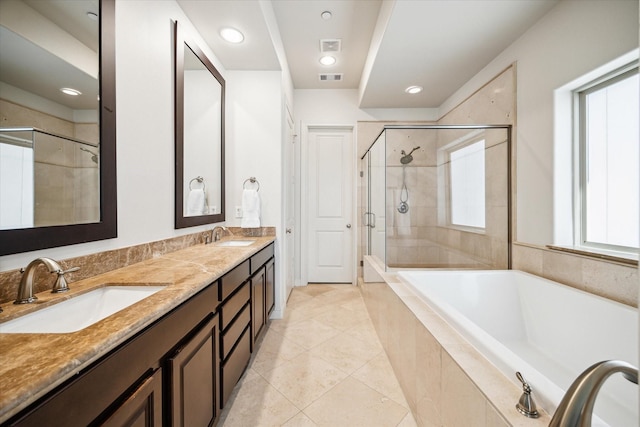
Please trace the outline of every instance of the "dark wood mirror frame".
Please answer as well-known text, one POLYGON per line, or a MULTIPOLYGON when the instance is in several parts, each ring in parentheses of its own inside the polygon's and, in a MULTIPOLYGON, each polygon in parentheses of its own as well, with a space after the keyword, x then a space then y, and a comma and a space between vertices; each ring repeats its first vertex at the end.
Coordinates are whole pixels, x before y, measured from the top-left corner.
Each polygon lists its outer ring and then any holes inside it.
POLYGON ((40 227, 24 229, 0 230, 0 255, 5 255, 107 239, 117 237, 117 226, 116 121, 115 42, 115 0, 100 0, 100 112, 100 206, 101 218, 100 222, 94 223, 40 227))
POLYGON ((175 225, 176 229, 225 221, 225 84, 225 80, 199 46, 185 34, 184 29, 175 22, 174 32, 175 38, 175 225), (195 54, 221 85, 221 120, 220 139, 221 143, 220 166, 220 192, 221 198, 220 202, 221 212, 216 214, 193 216, 184 216, 183 208, 184 198, 184 112, 184 53, 187 46, 195 54))

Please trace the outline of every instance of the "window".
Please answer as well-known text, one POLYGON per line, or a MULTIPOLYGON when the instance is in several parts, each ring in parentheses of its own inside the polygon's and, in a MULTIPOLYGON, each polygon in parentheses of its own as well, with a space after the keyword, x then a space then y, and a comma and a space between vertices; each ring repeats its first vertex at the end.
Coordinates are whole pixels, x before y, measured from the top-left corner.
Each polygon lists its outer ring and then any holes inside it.
POLYGON ((452 225, 485 229, 485 141, 482 139, 450 152, 450 179, 451 203, 450 220, 452 225))
POLYGON ((639 84, 637 64, 592 83, 576 92, 577 103, 578 155, 578 177, 577 193, 580 199, 576 204, 576 246, 630 253, 637 252, 639 244, 640 169, 639 132, 639 84))

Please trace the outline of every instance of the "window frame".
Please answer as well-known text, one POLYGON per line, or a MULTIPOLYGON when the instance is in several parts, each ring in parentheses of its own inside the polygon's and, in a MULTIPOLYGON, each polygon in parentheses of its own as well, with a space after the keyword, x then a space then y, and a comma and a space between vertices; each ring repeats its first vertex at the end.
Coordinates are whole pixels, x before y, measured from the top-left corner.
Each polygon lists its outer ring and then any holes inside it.
POLYGON ((587 239, 587 171, 588 167, 587 150, 587 131, 586 102, 588 95, 619 82, 639 73, 637 60, 599 77, 573 91, 574 103, 574 161, 574 246, 587 252, 620 254, 637 258, 639 251, 638 247, 633 247, 589 241, 587 239))

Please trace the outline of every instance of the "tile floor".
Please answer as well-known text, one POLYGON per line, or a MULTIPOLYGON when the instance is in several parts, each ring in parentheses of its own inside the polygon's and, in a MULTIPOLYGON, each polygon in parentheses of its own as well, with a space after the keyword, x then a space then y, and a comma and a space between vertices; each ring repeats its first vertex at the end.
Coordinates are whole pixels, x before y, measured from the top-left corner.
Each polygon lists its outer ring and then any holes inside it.
POLYGON ((407 427, 416 425, 387 357, 379 341, 358 288, 349 284, 331 285, 310 284, 309 286, 294 288, 288 302, 285 319, 271 321, 258 350, 227 404, 218 425, 226 427, 291 426, 407 427))

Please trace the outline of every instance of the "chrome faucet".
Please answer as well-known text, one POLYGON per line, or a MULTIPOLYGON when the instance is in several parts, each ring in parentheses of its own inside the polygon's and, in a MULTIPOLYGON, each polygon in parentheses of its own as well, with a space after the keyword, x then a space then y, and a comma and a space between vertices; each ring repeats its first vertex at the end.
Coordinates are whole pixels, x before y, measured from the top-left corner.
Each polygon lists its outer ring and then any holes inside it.
POLYGON ((227 230, 227 228, 223 226, 217 226, 213 228, 212 233, 213 241, 219 241, 221 237, 220 231, 221 232, 226 232, 227 230))
POLYGON ((590 427, 595 400, 600 388, 607 378, 617 372, 621 372, 626 379, 636 384, 638 383, 638 369, 626 362, 615 360, 609 360, 596 363, 584 371, 571 385, 565 394, 550 422, 549 427, 590 427))
POLYGON ((42 264, 46 266, 50 273, 56 273, 58 276, 52 290, 52 293, 56 293, 68 291, 69 289, 68 285, 64 276, 66 273, 79 270, 79 267, 75 267, 64 271, 59 264, 51 258, 41 257, 30 262, 27 267, 21 270, 23 275, 19 285, 17 298, 14 302, 14 304, 20 304, 31 303, 38 299, 33 294, 33 283, 36 269, 39 264, 42 264))

